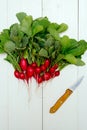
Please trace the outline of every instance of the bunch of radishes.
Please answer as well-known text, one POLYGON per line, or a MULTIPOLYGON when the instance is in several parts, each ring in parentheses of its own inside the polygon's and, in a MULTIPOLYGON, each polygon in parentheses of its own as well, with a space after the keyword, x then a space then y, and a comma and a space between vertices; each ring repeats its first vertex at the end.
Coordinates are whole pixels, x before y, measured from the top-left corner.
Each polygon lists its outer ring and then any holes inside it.
POLYGON ((46 81, 50 79, 60 75, 60 71, 58 69, 58 65, 56 64, 52 66, 51 67, 51 63, 49 59, 46 59, 43 64, 42 63, 39 67, 36 62, 31 63, 33 64, 28 64, 28 63, 27 59, 23 58, 21 58, 19 64, 21 69, 20 73, 18 70, 15 70, 14 73, 15 77, 19 79, 26 80, 28 84, 29 79, 33 77, 36 79, 37 83, 39 83, 39 84, 43 82, 44 81, 46 81))

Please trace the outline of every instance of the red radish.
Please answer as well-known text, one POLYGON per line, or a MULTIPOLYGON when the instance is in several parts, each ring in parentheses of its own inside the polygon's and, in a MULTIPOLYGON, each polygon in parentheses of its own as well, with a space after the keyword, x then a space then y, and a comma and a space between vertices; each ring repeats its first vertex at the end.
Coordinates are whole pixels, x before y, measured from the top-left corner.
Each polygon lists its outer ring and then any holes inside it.
POLYGON ((49 71, 50 73, 54 73, 55 72, 55 68, 53 67, 51 67, 49 71))
POLYGON ((51 73, 51 78, 54 78, 55 77, 55 73, 51 73))
POLYGON ((56 70, 58 68, 58 64, 56 64, 52 67, 56 70))
POLYGON ((41 68, 40 67, 36 67, 35 72, 36 74, 40 74, 41 70, 41 68))
POLYGON ((38 77, 37 81, 38 83, 42 83, 43 79, 41 76, 39 77, 38 77))
POLYGON ((27 75, 27 73, 25 73, 25 79, 28 85, 28 79, 29 79, 27 75))
POLYGON ((46 68, 49 67, 50 63, 50 60, 48 59, 46 59, 44 63, 44 64, 46 68))
POLYGON ((46 72, 45 74, 44 72, 44 80, 49 80, 51 78, 50 73, 46 72))
POLYGON ((37 80, 39 76, 39 74, 36 74, 34 71, 33 77, 37 80))
POLYGON ((33 68, 37 67, 37 63, 35 62, 33 62, 32 65, 33 68))
POLYGON ((41 82, 42 78, 41 80, 42 76, 40 79, 40 75, 35 73, 34 76, 35 79, 38 83, 41 82))
POLYGON ((19 78, 19 72, 20 71, 16 70, 14 72, 15 77, 18 78, 19 78))
POLYGON ((39 75, 34 72, 33 76, 36 80, 38 76, 39 75))
POLYGON ((55 76, 59 76, 60 75, 60 71, 59 70, 55 72, 55 76))
POLYGON ((33 76, 34 72, 34 70, 32 66, 28 66, 26 71, 28 78, 33 76))
POLYGON ((46 71, 46 66, 45 65, 41 65, 41 71, 46 71))
POLYGON ((19 63, 22 70, 26 70, 27 68, 27 66, 28 64, 26 59, 22 58, 20 61, 20 63, 19 63))
POLYGON ((23 79, 24 81, 25 77, 25 76, 23 72, 19 73, 20 80, 21 79, 23 79))

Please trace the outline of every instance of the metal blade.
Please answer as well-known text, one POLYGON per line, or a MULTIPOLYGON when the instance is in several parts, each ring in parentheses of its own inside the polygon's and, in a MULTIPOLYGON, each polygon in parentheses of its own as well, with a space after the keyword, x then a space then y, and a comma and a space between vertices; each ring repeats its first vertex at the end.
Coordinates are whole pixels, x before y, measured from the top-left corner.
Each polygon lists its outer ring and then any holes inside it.
POLYGON ((84 77, 85 76, 81 76, 74 85, 72 85, 69 89, 73 91, 79 86, 84 77))

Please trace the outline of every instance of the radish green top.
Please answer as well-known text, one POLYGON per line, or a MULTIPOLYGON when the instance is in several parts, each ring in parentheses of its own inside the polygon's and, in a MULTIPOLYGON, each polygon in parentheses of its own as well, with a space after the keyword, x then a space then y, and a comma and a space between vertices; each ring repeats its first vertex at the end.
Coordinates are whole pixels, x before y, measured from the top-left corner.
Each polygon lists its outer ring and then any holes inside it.
POLYGON ((54 22, 48 21, 50 20, 46 17, 40 17, 36 19, 32 19, 34 18, 30 15, 27 15, 27 14, 23 12, 20 12, 16 14, 16 15, 19 22, 12 25, 7 29, 4 29, 0 34, 0 54, 5 53, 7 54, 5 60, 6 60, 11 63, 16 70, 20 71, 21 69, 19 63, 20 60, 23 56, 26 60, 27 58, 28 63, 31 64, 34 62, 35 62, 40 66, 46 59, 50 59, 51 63, 52 66, 56 64, 58 64, 58 66, 60 70, 69 64, 74 64, 78 66, 82 66, 85 64, 84 61, 81 60, 81 56, 83 55, 87 48, 87 42, 84 40, 82 40, 78 41, 65 35, 64 36, 60 36, 60 34, 68 29, 68 26, 64 23, 59 24, 54 22))

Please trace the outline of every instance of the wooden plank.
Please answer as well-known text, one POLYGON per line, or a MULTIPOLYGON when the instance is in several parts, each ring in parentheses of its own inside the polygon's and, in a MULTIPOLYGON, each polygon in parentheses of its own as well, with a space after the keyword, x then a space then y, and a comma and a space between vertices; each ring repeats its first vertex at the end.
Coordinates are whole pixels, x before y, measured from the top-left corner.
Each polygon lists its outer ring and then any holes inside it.
POLYGON ((2 0, 4 1, 0 1, 0 14, 1 18, 0 23, 0 33, 2 30, 3 29, 7 27, 7 9, 8 11, 7 4, 7 0, 2 0))
MULTIPOLYGON (((83 75, 85 76, 83 82, 81 84, 79 89, 78 90, 78 113, 79 111, 78 118, 78 130, 85 129, 83 130, 87 130, 87 122, 86 124, 87 116, 87 111, 86 113, 87 109, 87 104, 86 100, 87 96, 86 91, 87 93, 87 52, 83 55, 83 59, 86 64, 84 67, 80 67, 78 72, 78 76, 79 78, 82 74, 83 75)), ((87 9, 86 5, 87 7, 87 1, 85 0, 79 0, 79 39, 83 39, 87 41, 87 17, 86 15, 87 9)))
MULTIPOLYGON (((51 82, 48 83, 43 89, 43 130, 50 130, 57 129, 66 130, 64 129, 71 130, 77 130, 77 114, 78 116, 77 107, 77 92, 74 92, 72 95, 60 109, 54 114, 50 114, 49 111, 50 108, 66 89, 71 85, 72 85, 75 80, 76 82, 77 76, 77 67, 76 67, 72 65, 67 67, 61 72, 60 77, 56 78, 51 82)), ((77 19, 78 12, 77 11, 77 0, 69 1, 71 0, 64 1, 66 0, 49 0, 51 1, 44 0, 43 3, 43 16, 47 16, 51 21, 61 23, 63 22, 68 24, 69 26, 69 27, 68 31, 63 34, 66 34, 73 38, 78 38, 77 35, 78 30, 77 29, 78 26, 77 25, 78 20, 77 19)))
MULTIPOLYGON (((9 127, 8 122, 8 118, 9 120, 8 115, 8 94, 7 79, 8 75, 7 74, 8 63, 4 60, 5 55, 1 54, 3 55, 0 55, 0 129, 4 130, 8 130, 9 127)), ((7 27, 7 0, 2 0, 4 1, 0 1, 0 32, 5 28, 7 27)))
POLYGON ((24 12, 28 14, 29 15, 31 15, 35 18, 40 17, 42 13, 41 12, 41 0, 35 0, 37 1, 31 0, 24 0, 20 1, 22 0, 16 1, 14 1, 8 0, 8 9, 9 7, 8 12, 8 16, 9 20, 8 18, 8 24, 9 26, 15 22, 17 22, 17 19, 15 15, 16 15, 16 13, 20 12, 24 12))
MULTIPOLYGON (((13 75, 14 71, 13 67, 9 64, 8 72, 7 72, 9 76, 8 77, 9 92, 9 130, 37 130, 35 129, 40 130, 42 129, 42 100, 41 96, 42 90, 40 93, 40 97, 37 93, 36 95, 36 85, 34 81, 32 81, 33 83, 32 87, 31 85, 31 90, 28 95, 28 91, 26 85, 21 81, 19 81, 13 77, 15 76, 13 75), (31 95, 31 100, 30 97, 30 93, 31 95)), ((22 0, 16 1, 8 0, 8 26, 16 22, 18 22, 16 18, 15 14, 19 12, 25 12, 29 15, 31 15, 35 18, 41 16, 41 0, 35 0, 37 1, 31 0, 22 0)))

